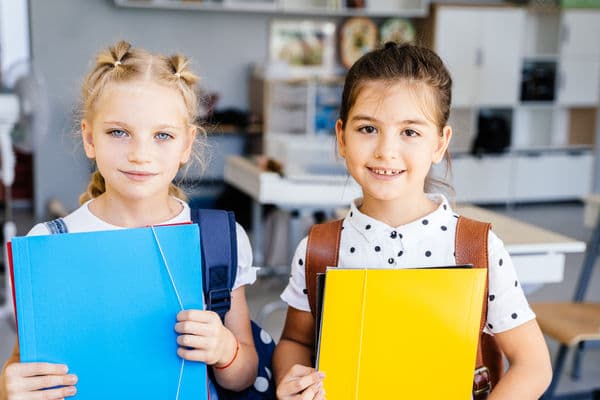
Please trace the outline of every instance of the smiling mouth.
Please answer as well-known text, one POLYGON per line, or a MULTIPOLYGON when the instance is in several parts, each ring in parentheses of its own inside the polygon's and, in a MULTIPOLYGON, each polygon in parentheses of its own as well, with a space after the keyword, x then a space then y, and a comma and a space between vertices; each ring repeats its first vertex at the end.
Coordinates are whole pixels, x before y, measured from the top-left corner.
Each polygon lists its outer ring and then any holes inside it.
POLYGON ((121 171, 122 173, 128 177, 133 180, 144 180, 154 176, 158 174, 149 172, 137 171, 121 171))
POLYGON ((368 167, 369 170, 373 173, 377 175, 388 176, 395 176, 401 174, 404 170, 392 169, 376 168, 372 168, 368 167))

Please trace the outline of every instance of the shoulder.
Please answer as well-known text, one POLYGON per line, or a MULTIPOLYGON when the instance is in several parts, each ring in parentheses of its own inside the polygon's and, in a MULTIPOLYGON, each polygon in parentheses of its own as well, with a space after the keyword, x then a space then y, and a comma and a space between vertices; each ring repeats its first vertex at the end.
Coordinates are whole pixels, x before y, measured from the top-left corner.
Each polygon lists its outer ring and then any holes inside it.
POLYGON ((238 254, 244 258, 250 257, 250 260, 248 264, 252 264, 252 253, 250 241, 248 236, 244 228, 240 224, 236 222, 236 238, 238 249, 238 254))
MULTIPOLYGON (((82 205, 77 209, 64 217, 62 219, 66 225, 69 232, 78 232, 94 230, 94 228, 92 227, 101 225, 101 221, 90 212, 87 206, 89 201, 82 205)), ((47 235, 51 233, 46 224, 51 221, 48 221, 36 224, 28 233, 27 236, 47 235)))
POLYGON ((45 224, 46 223, 39 223, 35 225, 31 228, 31 229, 27 234, 27 236, 32 236, 47 235, 51 233, 45 224))

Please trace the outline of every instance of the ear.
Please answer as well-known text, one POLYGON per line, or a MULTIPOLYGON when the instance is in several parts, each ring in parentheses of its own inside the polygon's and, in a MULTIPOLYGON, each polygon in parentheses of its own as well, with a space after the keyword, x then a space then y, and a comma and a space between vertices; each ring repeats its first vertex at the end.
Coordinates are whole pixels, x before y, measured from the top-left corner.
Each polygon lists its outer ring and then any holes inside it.
POLYGON ((335 128, 336 132, 336 139, 338 151, 339 155, 343 158, 345 158, 345 146, 343 134, 344 133, 343 128, 343 123, 340 118, 336 122, 335 128))
POLYGON ((188 162, 191 156, 198 129, 196 126, 190 126, 186 136, 187 140, 183 151, 181 156, 180 163, 182 165, 188 162))
POLYGON ((91 159, 95 159, 96 154, 95 153, 95 147, 93 141, 93 137, 91 125, 85 118, 81 122, 81 126, 82 140, 84 147, 85 152, 87 157, 91 159))
POLYGON ((438 138, 438 142, 437 147, 434 152, 433 161, 436 164, 443 160, 444 155, 448 148, 452 135, 452 130, 451 126, 447 125, 442 128, 442 134, 438 138))

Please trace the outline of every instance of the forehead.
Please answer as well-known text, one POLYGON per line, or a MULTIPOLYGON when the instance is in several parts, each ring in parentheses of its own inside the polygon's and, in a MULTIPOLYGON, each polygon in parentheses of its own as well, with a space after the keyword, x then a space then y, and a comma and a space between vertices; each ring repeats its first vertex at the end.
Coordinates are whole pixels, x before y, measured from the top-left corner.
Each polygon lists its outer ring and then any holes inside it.
POLYGON ((436 107, 432 88, 421 82, 406 80, 389 81, 379 80, 365 82, 357 91, 356 97, 349 114, 351 115, 365 112, 373 114, 378 114, 387 112, 391 112, 399 116, 413 117, 417 115, 430 121, 434 122, 434 113, 432 107, 436 107))
POLYGON ((107 86, 97 100, 94 109, 94 117, 114 118, 118 120, 128 120, 143 114, 143 118, 166 122, 177 120, 185 120, 187 113, 183 96, 174 88, 148 81, 134 81, 121 83, 112 83, 107 86))

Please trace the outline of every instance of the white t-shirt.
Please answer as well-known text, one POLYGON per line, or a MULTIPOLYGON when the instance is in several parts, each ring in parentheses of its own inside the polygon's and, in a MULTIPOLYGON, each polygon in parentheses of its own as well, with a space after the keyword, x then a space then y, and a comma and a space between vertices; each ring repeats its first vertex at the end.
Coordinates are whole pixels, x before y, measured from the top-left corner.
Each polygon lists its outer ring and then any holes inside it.
MULTIPOLYGON (((442 195, 429 195, 430 199, 440 204, 436 210, 420 219, 405 225, 393 227, 361 213, 358 209, 363 199, 354 200, 343 222, 338 259, 338 265, 351 268, 365 268, 375 267, 404 268, 427 267, 455 265, 455 235, 458 215, 453 212, 446 198, 442 195)), ((490 232, 488 242, 489 264, 489 292, 486 331, 490 333, 499 333, 513 328, 533 319, 535 315, 529 306, 519 282, 510 257, 502 242, 494 233, 490 232)), ((311 311, 305 289, 305 261, 307 238, 304 238, 298 245, 293 258, 290 281, 280 297, 290 306, 303 311, 311 311)))
MULTIPOLYGON (((85 203, 72 213, 63 218, 69 233, 124 229, 124 227, 113 225, 95 216, 89 209, 89 205, 93 199, 85 203)), ((236 278, 232 289, 235 289, 241 286, 252 284, 256 279, 256 272, 258 268, 252 267, 252 252, 248 236, 242 227, 236 223, 237 248, 238 256, 238 264, 236 278)), ((160 224, 173 224, 191 222, 191 217, 190 208, 186 202, 175 199, 181 203, 183 207, 181 212, 174 217, 160 224)), ((36 225, 29 231, 28 236, 37 235, 44 235, 51 234, 44 222, 36 225)))

